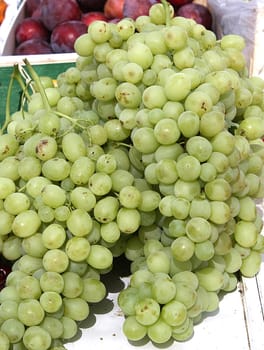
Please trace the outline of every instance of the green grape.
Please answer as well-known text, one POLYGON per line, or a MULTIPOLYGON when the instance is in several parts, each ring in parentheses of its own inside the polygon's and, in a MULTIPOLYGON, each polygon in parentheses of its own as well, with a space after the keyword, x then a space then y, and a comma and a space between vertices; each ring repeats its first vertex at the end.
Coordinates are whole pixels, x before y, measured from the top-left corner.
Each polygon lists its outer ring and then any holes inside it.
POLYGON ((14 318, 10 318, 10 319, 5 320, 1 326, 1 332, 2 332, 7 335, 8 338, 11 344, 12 343, 13 344, 18 342, 22 340, 25 331, 25 327, 23 323, 18 320, 14 318))
POLYGON ((186 68, 190 68, 194 66, 195 60, 195 56, 194 52, 191 47, 188 47, 188 46, 176 51, 173 55, 173 60, 174 64, 178 69, 182 70, 186 68))
POLYGON ((71 132, 70 132, 63 136, 62 141, 62 150, 65 156, 69 161, 73 162, 79 158, 86 155, 86 149, 85 144, 81 136, 75 133, 71 132))
POLYGON ((20 302, 20 298, 19 296, 15 285, 8 285, 10 286, 5 286, 0 292, 0 303, 2 304, 4 301, 9 300, 14 301, 18 303, 20 302))
MULTIPOLYGON (((70 163, 66 160, 62 158, 58 158, 56 157, 46 161, 42 164, 42 168, 41 170, 44 177, 52 181, 61 181, 65 179, 69 176, 71 170, 70 163)), ((41 174, 36 174, 37 177, 41 174)))
POLYGON ((198 278, 200 285, 208 291, 211 292, 215 292, 219 290, 223 285, 224 281, 224 276, 222 272, 215 268, 211 267, 205 267, 200 269, 195 272, 198 278))
POLYGON ((164 86, 164 91, 169 101, 173 101, 176 102, 184 100, 187 97, 191 90, 191 82, 190 77, 186 74, 179 72, 173 74, 170 74, 164 86))
POLYGON ((148 327, 147 332, 148 337, 155 343, 160 344, 166 343, 171 337, 172 335, 172 331, 170 326, 161 318, 159 318, 156 322, 148 327))
POLYGON ((0 308, 1 318, 2 320, 15 319, 17 316, 18 302, 17 302, 14 300, 5 300, 1 303, 0 308))
POLYGON ((180 196, 178 197, 173 197, 172 195, 172 200, 170 204, 171 213, 174 218, 182 220, 186 219, 188 217, 190 209, 190 202, 189 200, 185 198, 180 196))
POLYGON ((187 311, 186 307, 183 303, 175 299, 167 303, 162 307, 161 314, 162 319, 168 324, 173 327, 176 327, 181 325, 186 321, 187 315, 187 311))
POLYGON ((121 207, 118 211, 117 216, 116 218, 118 227, 120 231, 126 234, 131 234, 137 231, 140 226, 141 222, 141 217, 139 212, 137 209, 121 207))
MULTIPOLYGON (((150 213, 154 211, 154 210, 158 208, 161 198, 160 194, 158 192, 151 190, 143 190, 145 191, 141 191, 141 201, 138 207, 139 210, 145 212, 150 213)), ((143 224, 141 221, 141 225, 143 224)))
POLYGON ((26 277, 20 279, 16 285, 19 296, 22 299, 37 299, 39 298, 41 294, 41 290, 39 280, 32 276, 24 276, 26 277))
POLYGON ((144 326, 148 326, 153 324, 159 319, 160 313, 160 306, 154 299, 150 298, 145 298, 145 299, 138 301, 135 306, 135 317, 138 322, 144 326))
POLYGON ((157 122, 157 123, 154 128, 154 135, 159 144, 164 145, 168 145, 173 144, 179 139, 180 135, 180 131, 177 124, 173 119, 168 118, 164 118, 157 122))
POLYGON ((166 304, 172 300, 175 296, 176 292, 176 287, 174 282, 169 277, 167 278, 155 278, 153 282, 152 283, 152 297, 160 304, 166 304))
POLYGON ((61 293, 64 287, 64 281, 62 276, 60 273, 51 271, 47 271, 43 273, 40 278, 40 285, 43 292, 47 292, 48 291, 52 292, 61 293))
POLYGON ((33 325, 35 326, 28 327, 25 331, 23 338, 23 342, 27 349, 32 350, 48 350, 51 344, 51 337, 47 330, 38 326, 33 325))
POLYGON ((133 315, 126 317, 126 318, 122 326, 122 329, 124 334, 128 340, 133 341, 137 341, 142 339, 146 336, 147 332, 147 327, 139 323, 134 315, 133 315))
POLYGON ((64 204, 66 200, 66 194, 64 190, 58 185, 54 184, 48 184, 44 186, 41 192, 41 197, 43 201, 44 204, 51 207, 51 208, 55 208, 60 206, 64 204))
POLYGON ((121 205, 127 208, 135 209, 136 208, 141 204, 141 194, 139 190, 134 186, 126 186, 122 188, 119 193, 119 200, 121 205))
POLYGON ((61 321, 54 317, 49 316, 45 316, 45 317, 41 324, 40 323, 40 327, 46 330, 50 335, 52 339, 57 339, 62 337, 63 331, 63 326, 61 321))
POLYGON ((101 229, 100 233, 102 238, 105 242, 112 243, 114 243, 118 241, 120 237, 121 233, 119 228, 116 222, 114 221, 112 222, 101 224, 100 230, 101 229))
POLYGON ((238 244, 245 248, 249 248, 253 246, 256 242, 258 233, 256 227, 253 222, 249 222, 242 220, 240 220, 240 221, 236 223, 234 234, 235 239, 238 244))
POLYGON ((99 302, 105 298, 106 294, 106 288, 103 282, 96 278, 87 278, 83 279, 83 290, 80 296, 81 298, 85 300, 89 303, 95 303, 99 302))
POLYGON ((69 318, 75 321, 82 321, 86 319, 88 317, 89 313, 89 306, 87 302, 81 298, 77 297, 79 298, 63 298, 64 314, 64 316, 69 318))
MULTIPOLYGON (((178 123, 179 130, 181 131, 182 135, 186 137, 191 139, 196 135, 199 133, 200 120, 199 115, 192 111, 183 111, 179 116, 177 121, 178 123)), ((186 144, 186 148, 188 144, 189 139, 186 144)))
POLYGON ((14 181, 6 177, 0 177, 0 198, 3 199, 4 199, 9 195, 13 193, 15 193, 16 187, 14 181))
POLYGON ((158 108, 162 108, 167 101, 167 98, 163 87, 159 85, 152 85, 145 88, 142 95, 142 101, 145 107, 149 109, 158 108))
POLYGON ((66 222, 69 230, 74 236, 81 237, 87 236, 91 231, 92 230, 93 222, 91 217, 90 214, 83 209, 79 208, 80 209, 76 209, 72 210, 66 222))
POLYGON ((189 260, 193 255, 195 251, 195 245, 193 241, 187 237, 183 236, 176 238, 171 245, 171 251, 173 256, 177 261, 184 262, 189 260))
POLYGON ((186 341, 192 337, 194 332, 193 326, 193 322, 190 318, 187 326, 186 324, 186 328, 183 331, 179 333, 178 331, 178 327, 177 329, 176 327, 177 331, 176 330, 175 332, 173 327, 172 334, 173 339, 179 342, 186 341))
POLYGON ((204 113, 211 111, 213 104, 211 97, 202 91, 200 91, 196 89, 197 90, 192 91, 186 98, 184 102, 185 109, 196 113, 201 117, 204 113))
POLYGON ((118 212, 119 206, 119 202, 117 198, 112 196, 107 196, 103 198, 99 200, 98 200, 94 208, 94 216, 97 221, 101 223, 107 223, 113 221, 116 217, 118 212))
POLYGON ((178 174, 178 175, 181 180, 190 182, 194 181, 199 178, 201 167, 200 163, 198 159, 191 155, 187 155, 177 160, 176 167, 178 174))
POLYGON ((106 269, 111 267, 113 262, 113 257, 110 250, 107 248, 98 244, 93 244, 95 245, 91 245, 90 252, 87 259, 88 264, 92 267, 96 269, 100 269, 101 270, 106 269))
POLYGON ((42 233, 42 241, 45 247, 49 249, 53 249, 60 248, 63 244, 66 239, 66 234, 65 230, 61 225, 54 223, 52 223, 45 228, 42 233))
POLYGON ((135 307, 139 300, 139 298, 138 289, 130 286, 128 288, 122 289, 118 295, 118 304, 119 306, 126 316, 134 316, 135 314, 135 307))
POLYGON ((11 236, 4 240, 2 248, 2 255, 7 259, 11 261, 14 261, 21 257, 21 256, 23 253, 23 249, 20 238, 13 236, 11 236))
POLYGON ((36 176, 29 179, 26 184, 26 191, 31 197, 35 198, 40 195, 43 189, 46 185, 51 183, 52 182, 48 179, 44 177, 40 176, 36 176))
POLYGON ((42 261, 42 259, 37 257, 32 256, 28 254, 24 254, 16 261, 17 267, 19 270, 24 272, 28 274, 32 274, 36 271, 42 268, 43 268, 42 261))
POLYGON ((50 249, 44 254, 43 259, 43 266, 47 272, 56 272, 60 273, 65 271, 67 268, 69 263, 69 259, 66 253, 63 251, 59 249, 50 249))
POLYGON ((62 316, 60 320, 63 326, 63 330, 62 337, 64 339, 71 339, 76 335, 78 331, 78 327, 76 321, 72 319, 71 318, 66 316, 62 316))
POLYGON ((44 317, 45 313, 39 301, 35 299, 26 299, 21 301, 18 307, 18 318, 24 325, 29 327, 39 325, 42 321, 44 317))
POLYGON ((146 44, 139 42, 135 42, 129 46, 127 51, 127 55, 129 62, 133 62, 138 64, 139 65, 144 69, 145 69, 149 68, 152 63, 153 59, 153 55, 150 49, 146 44))
POLYGON ((42 205, 42 203, 38 208, 38 215, 40 219, 43 223, 49 223, 53 221, 54 219, 54 209, 46 205, 42 205))
POLYGON ((1 349, 5 350, 9 350, 10 348, 10 342, 8 337, 4 332, 0 330, 0 341, 1 349))
POLYGON ((64 282, 64 287, 62 293, 63 296, 67 298, 74 298, 79 297, 83 290, 83 283, 82 279, 77 273, 69 271, 67 271, 62 274, 62 275, 64 282))
POLYGON ((208 261, 213 257, 215 253, 215 249, 213 243, 209 240, 205 240, 205 241, 197 243, 196 242, 194 254, 197 258, 202 261, 208 261))
POLYGON ((0 210, 0 228, 1 236, 2 236, 6 235, 12 231, 12 227, 14 219, 15 218, 14 215, 12 215, 4 210, 0 210))
POLYGON ((90 212, 94 207, 96 203, 96 198, 94 194, 86 187, 82 186, 78 186, 73 189, 70 193, 70 200, 72 205, 77 209, 82 209, 88 212, 90 212))
POLYGON ((10 134, 1 134, 0 137, 0 161, 1 161, 6 158, 15 154, 18 149, 19 145, 18 141, 17 141, 15 136, 10 134))
POLYGON ((86 260, 90 252, 90 244, 88 240, 84 237, 76 237, 76 236, 67 240, 65 247, 65 250, 70 260, 76 262, 80 262, 86 260))
POLYGON ((19 162, 20 162, 17 156, 10 156, 1 161, 0 166, 0 177, 7 178, 8 178, 14 181, 18 180, 20 177, 18 170, 19 162))
POLYGON ((44 311, 48 313, 52 313, 56 312, 61 308, 62 304, 62 298, 60 294, 56 292, 52 291, 47 291, 42 293, 39 299, 39 301, 44 311))
POLYGON ((256 275, 259 272, 261 264, 261 254, 257 252, 252 250, 247 257, 244 258, 241 265, 240 270, 243 276, 248 277, 252 277, 256 275))
POLYGON ((18 214, 15 218, 12 223, 12 230, 14 234, 18 237, 23 238, 28 237, 32 235, 37 232, 37 231, 40 226, 41 222, 36 212, 30 209, 28 209, 18 214))
POLYGON ((166 253, 162 250, 158 250, 150 253, 147 257, 147 258, 146 262, 149 270, 153 273, 161 272, 165 273, 169 273, 170 267, 170 259, 166 253))

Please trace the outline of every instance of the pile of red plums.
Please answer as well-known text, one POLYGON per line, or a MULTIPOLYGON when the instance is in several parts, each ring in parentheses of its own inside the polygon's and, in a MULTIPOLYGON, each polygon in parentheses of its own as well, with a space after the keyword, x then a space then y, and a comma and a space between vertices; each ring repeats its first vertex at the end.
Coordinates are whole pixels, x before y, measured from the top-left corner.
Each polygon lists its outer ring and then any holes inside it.
MULTIPOLYGON (((86 32, 89 24, 95 20, 116 21, 124 17, 129 17, 134 19, 141 15, 147 15, 149 9, 152 4, 159 2, 159 0, 58 0, 27 0, 25 5, 26 11, 26 17, 21 20, 17 25, 15 29, 15 38, 16 44, 14 55, 46 54, 55 53, 68 53, 74 51, 74 43, 77 37, 86 32)), ((206 28, 211 29, 212 23, 212 17, 208 8, 191 0, 168 0, 174 6, 176 15, 192 18, 197 22, 203 24, 206 28)))

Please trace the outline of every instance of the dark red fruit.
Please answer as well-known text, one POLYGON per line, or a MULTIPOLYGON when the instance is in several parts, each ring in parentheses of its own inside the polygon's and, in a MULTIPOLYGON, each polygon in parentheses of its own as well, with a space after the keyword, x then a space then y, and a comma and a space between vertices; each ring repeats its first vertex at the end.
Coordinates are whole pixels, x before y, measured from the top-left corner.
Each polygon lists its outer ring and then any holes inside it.
POLYGON ((26 41, 25 41, 18 45, 15 49, 14 55, 26 55, 45 54, 49 54, 53 53, 53 52, 49 43, 46 41, 38 39, 31 39, 26 41))
POLYGON ((198 23, 204 25, 207 29, 211 29, 212 27, 212 15, 208 8, 207 7, 197 3, 189 3, 191 4, 187 4, 180 7, 177 12, 177 16, 180 16, 193 19, 194 20, 198 23))
POLYGON ((66 21, 75 20, 80 20, 81 16, 81 11, 79 6, 76 0, 42 0, 41 5, 41 9, 42 21, 46 28, 51 31, 59 24, 66 21))
POLYGON ((0 256, 0 291, 5 285, 6 279, 8 275, 11 271, 12 267, 12 263, 11 262, 6 260, 3 256, 0 256))
POLYGON ((71 21, 67 21, 62 23, 55 27, 51 34, 50 41, 52 50, 56 53, 65 53, 74 52, 74 44, 76 39, 81 35, 87 32, 87 25, 82 22, 83 21, 77 21, 73 20, 71 21))
POLYGON ((139 16, 144 15, 148 15, 150 7, 154 4, 160 2, 157 0, 135 0, 133 1, 129 0, 125 0, 124 3, 123 12, 123 16, 125 17, 129 17, 133 19, 135 19, 139 16))
POLYGON ((106 0, 77 0, 80 7, 82 11, 82 12, 97 11, 103 11, 106 0))
POLYGON ((26 15, 27 17, 31 17, 34 12, 40 4, 42 0, 27 0, 25 5, 26 11, 26 15))
POLYGON ((93 21, 98 20, 108 21, 108 19, 103 12, 97 11, 89 11, 91 12, 84 13, 82 14, 81 21, 87 25, 88 27, 93 21))
POLYGON ((114 18, 123 18, 123 12, 124 4, 124 0, 107 0, 104 7, 104 12, 107 18, 111 19, 114 18))
POLYGON ((50 33, 49 32, 44 26, 41 22, 34 18, 30 17, 26 17, 18 24, 15 30, 15 39, 17 44, 19 44, 25 41, 32 39, 41 39, 47 41, 49 40, 50 33))
POLYGON ((169 0, 169 4, 170 3, 174 6, 178 7, 184 5, 188 3, 190 3, 193 1, 191 0, 169 0))

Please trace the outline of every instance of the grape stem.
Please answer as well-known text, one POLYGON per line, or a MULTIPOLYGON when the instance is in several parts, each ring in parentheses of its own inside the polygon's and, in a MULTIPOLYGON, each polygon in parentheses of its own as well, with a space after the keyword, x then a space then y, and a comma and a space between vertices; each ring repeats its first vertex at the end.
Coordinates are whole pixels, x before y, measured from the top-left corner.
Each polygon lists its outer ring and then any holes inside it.
POLYGON ((162 4, 164 8, 165 12, 165 22, 166 26, 169 26, 170 24, 171 18, 170 13, 169 4, 167 0, 160 0, 160 1, 162 4))
POLYGON ((29 59, 24 59, 24 62, 35 85, 37 89, 41 95, 44 106, 44 107, 47 111, 51 111, 51 107, 48 100, 45 90, 38 75, 34 69, 33 68, 33 67, 28 60, 29 59))

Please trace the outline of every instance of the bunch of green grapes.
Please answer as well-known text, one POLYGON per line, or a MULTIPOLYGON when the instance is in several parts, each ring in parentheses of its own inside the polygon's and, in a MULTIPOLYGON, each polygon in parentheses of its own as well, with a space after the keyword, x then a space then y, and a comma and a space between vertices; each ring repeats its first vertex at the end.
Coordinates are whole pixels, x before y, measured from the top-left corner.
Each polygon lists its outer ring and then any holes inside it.
POLYGON ((139 340, 147 335, 154 343, 166 343, 171 337, 177 341, 187 340, 193 333, 194 325, 202 319, 204 312, 217 310, 220 293, 236 289, 238 274, 251 278, 259 271, 264 247, 261 217, 255 201, 264 197, 264 147, 262 139, 264 132, 263 80, 257 77, 249 77, 243 52, 245 42, 240 36, 229 34, 218 40, 213 32, 190 19, 175 17, 171 6, 164 1, 150 8, 149 15, 135 19, 125 18, 116 23, 96 21, 90 25, 87 32, 76 40, 75 49, 78 56, 74 65, 58 75, 56 87, 50 77, 39 77, 26 59, 26 69, 33 83, 25 82, 16 66, 13 75, 21 84, 24 99, 20 110, 10 115, 8 108, 0 139, 0 251, 5 258, 13 262, 13 268, 0 295, 0 347, 4 350, 17 346, 31 350, 54 349, 77 334, 78 323, 89 316, 89 304, 102 301, 107 292, 100 276, 111 271, 114 258, 124 254, 131 266, 130 284, 119 294, 118 303, 125 316, 123 331, 129 340, 139 340))

